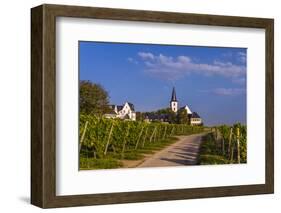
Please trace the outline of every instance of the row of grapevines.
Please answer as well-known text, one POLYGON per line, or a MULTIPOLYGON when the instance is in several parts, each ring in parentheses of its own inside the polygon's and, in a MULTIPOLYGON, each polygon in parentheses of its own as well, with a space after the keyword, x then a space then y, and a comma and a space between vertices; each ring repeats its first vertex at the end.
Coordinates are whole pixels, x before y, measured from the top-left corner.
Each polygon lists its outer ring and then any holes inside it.
MULTIPOLYGON (((232 162, 245 163, 247 162, 247 129, 245 125, 242 125, 238 123, 239 124, 235 124, 232 126, 228 126, 224 125, 217 127, 217 131, 218 129, 220 136, 221 134, 221 141, 222 151, 225 156, 232 162)), ((216 135, 218 134, 217 132, 216 135)))
POLYGON ((87 115, 81 114, 80 117, 79 131, 80 131, 80 144, 81 149, 91 150, 95 158, 101 158, 105 157, 109 153, 113 153, 123 155, 125 151, 130 150, 134 150, 145 147, 150 143, 163 141, 169 137, 177 135, 187 135, 195 133, 203 132, 203 127, 195 127, 183 124, 152 123, 141 122, 137 121, 131 121, 116 119, 109 119, 101 117, 97 117, 92 115, 87 115))

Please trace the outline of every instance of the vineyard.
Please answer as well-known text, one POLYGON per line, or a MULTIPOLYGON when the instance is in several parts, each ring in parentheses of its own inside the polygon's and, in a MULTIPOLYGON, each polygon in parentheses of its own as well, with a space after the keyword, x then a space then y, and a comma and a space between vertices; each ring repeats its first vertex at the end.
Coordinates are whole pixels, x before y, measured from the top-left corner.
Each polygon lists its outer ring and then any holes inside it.
POLYGON ((200 164, 220 164, 243 163, 247 163, 247 134, 246 125, 236 124, 232 126, 223 125, 218 127, 212 128, 212 132, 207 135, 203 138, 203 143, 201 147, 200 156, 200 164))
POLYGON ((152 153, 172 143, 177 139, 173 136, 182 135, 188 135, 201 132, 205 129, 201 127, 190 126, 185 124, 152 123, 114 119, 110 119, 88 115, 81 114, 80 117, 79 129, 80 133, 79 149, 80 159, 80 169, 115 168, 122 167, 122 160, 134 160, 142 158, 144 153, 152 153))

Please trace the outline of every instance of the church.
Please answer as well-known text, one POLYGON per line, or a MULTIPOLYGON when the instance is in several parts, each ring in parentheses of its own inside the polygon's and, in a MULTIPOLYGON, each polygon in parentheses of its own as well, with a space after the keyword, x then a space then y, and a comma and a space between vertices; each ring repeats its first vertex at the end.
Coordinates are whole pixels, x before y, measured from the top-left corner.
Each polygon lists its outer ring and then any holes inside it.
POLYGON ((203 123, 202 119, 201 118, 198 114, 197 112, 192 112, 188 106, 189 105, 182 106, 184 107, 179 108, 179 103, 177 99, 176 94, 175 87, 173 87, 172 94, 170 102, 170 107, 173 112, 177 113, 179 109, 183 109, 186 110, 187 114, 188 118, 189 116, 190 125, 194 126, 197 125, 202 125, 203 123))

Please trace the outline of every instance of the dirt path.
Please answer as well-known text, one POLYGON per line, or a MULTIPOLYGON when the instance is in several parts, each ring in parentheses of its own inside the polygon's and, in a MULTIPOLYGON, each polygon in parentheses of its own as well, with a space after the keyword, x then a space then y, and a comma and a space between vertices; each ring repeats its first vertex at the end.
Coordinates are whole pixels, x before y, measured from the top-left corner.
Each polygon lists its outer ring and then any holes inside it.
POLYGON ((179 140, 179 141, 175 143, 156 153, 139 165, 138 167, 154 167, 173 166, 194 165, 196 165, 202 136, 206 134, 207 133, 202 133, 200 134, 196 134, 188 136, 178 136, 179 140))

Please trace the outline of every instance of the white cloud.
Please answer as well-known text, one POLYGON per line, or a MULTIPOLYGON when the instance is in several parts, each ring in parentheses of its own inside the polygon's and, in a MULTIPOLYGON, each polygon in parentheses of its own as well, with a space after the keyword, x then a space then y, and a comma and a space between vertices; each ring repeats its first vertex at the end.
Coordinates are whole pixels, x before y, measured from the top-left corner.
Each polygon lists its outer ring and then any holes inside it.
POLYGON ((221 96, 236 96, 246 94, 246 89, 244 88, 213 88, 215 89, 205 90, 199 90, 198 92, 209 94, 213 94, 221 96))
POLYGON ((246 82, 246 78, 244 77, 240 77, 242 78, 236 78, 232 79, 232 82, 238 84, 245 84, 246 82))
POLYGON ((239 61, 242 63, 246 63, 247 57, 247 56, 246 52, 238 52, 239 61))
POLYGON ((246 63, 247 58, 247 54, 246 49, 245 51, 241 51, 233 53, 234 52, 226 52, 222 54, 222 57, 225 59, 229 59, 227 60, 231 59, 236 60, 239 62, 244 64, 245 63, 246 63))
POLYGON ((130 57, 126 59, 131 63, 138 64, 138 61, 130 57))
POLYGON ((154 55, 152 53, 140 52, 137 54, 143 59, 149 59, 153 60, 154 59, 154 55))
POLYGON ((176 57, 166 56, 162 54, 156 55, 149 52, 139 52, 138 54, 144 63, 146 67, 145 72, 156 77, 167 80, 176 80, 181 78, 189 74, 193 73, 202 75, 209 76, 215 75, 222 76, 234 79, 237 78, 244 77, 246 73, 246 67, 241 65, 236 65, 229 62, 215 61, 212 63, 206 63, 194 62, 190 57, 186 56, 180 56, 176 57))
POLYGON ((230 96, 234 96, 244 94, 246 93, 246 90, 241 88, 217 88, 215 89, 211 92, 217 95, 230 96))

